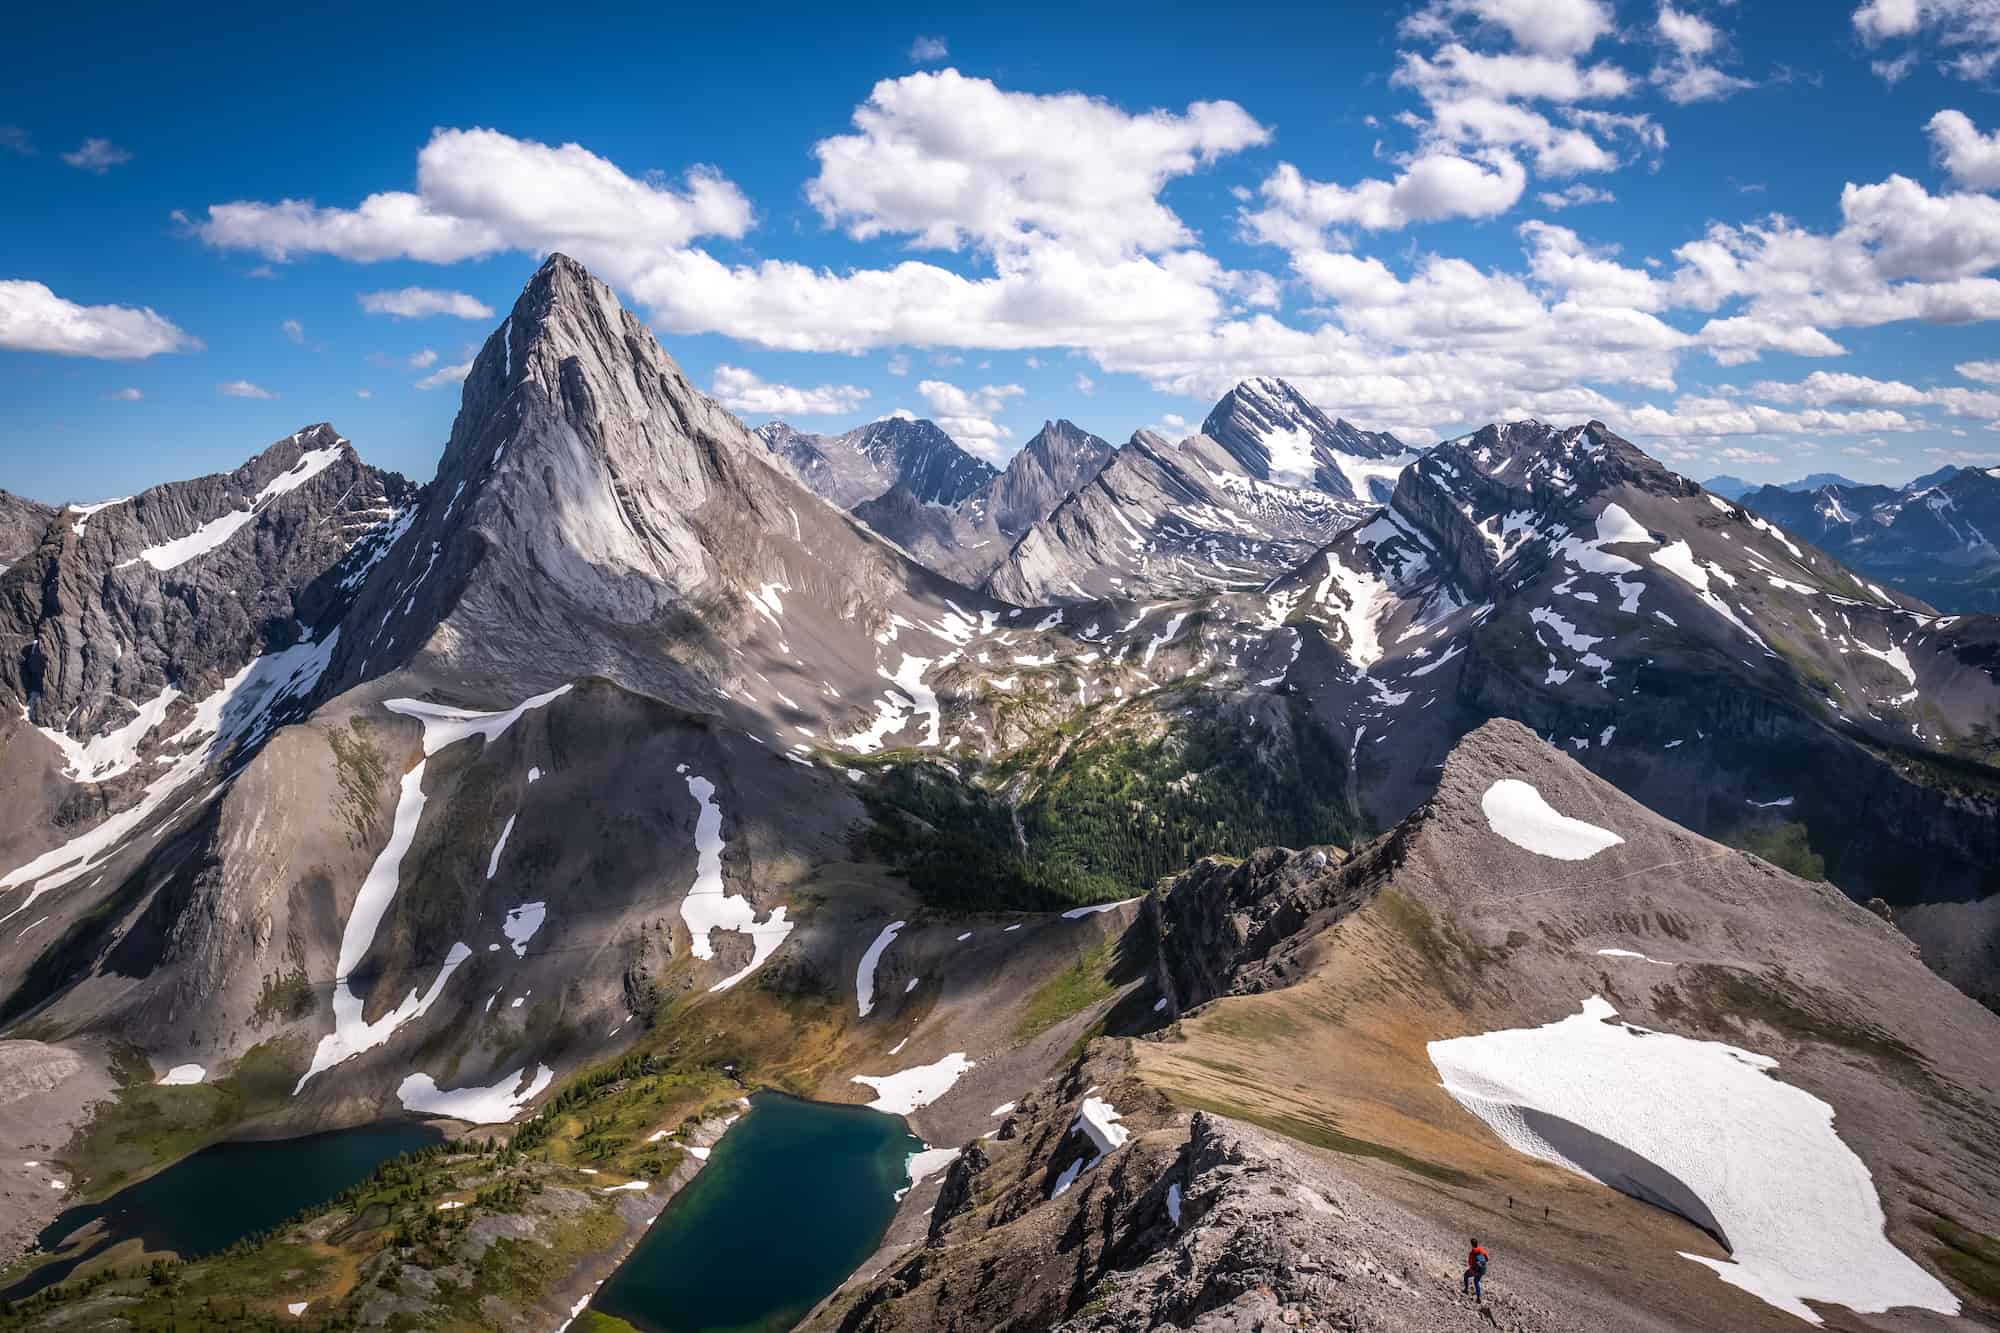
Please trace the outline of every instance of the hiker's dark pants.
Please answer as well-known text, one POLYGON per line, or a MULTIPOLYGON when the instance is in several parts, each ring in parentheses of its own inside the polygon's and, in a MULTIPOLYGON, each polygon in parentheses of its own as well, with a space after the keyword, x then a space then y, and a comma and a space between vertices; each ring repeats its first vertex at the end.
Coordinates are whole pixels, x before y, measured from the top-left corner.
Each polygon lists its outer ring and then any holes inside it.
POLYGON ((1462 1293, 1470 1291, 1477 1298, 1483 1299, 1482 1283, 1482 1274, 1475 1269, 1467 1268, 1462 1281, 1462 1293))

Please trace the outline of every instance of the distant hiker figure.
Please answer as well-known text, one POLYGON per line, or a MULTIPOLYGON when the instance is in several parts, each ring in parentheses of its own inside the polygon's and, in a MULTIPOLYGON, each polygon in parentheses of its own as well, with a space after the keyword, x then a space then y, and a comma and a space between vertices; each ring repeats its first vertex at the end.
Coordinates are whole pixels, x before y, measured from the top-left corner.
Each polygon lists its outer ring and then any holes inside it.
POLYGON ((1488 1253, 1474 1237, 1470 1242, 1471 1246, 1461 1288, 1463 1294, 1468 1292, 1483 1301, 1482 1281, 1488 1267, 1489 1257, 1488 1253))

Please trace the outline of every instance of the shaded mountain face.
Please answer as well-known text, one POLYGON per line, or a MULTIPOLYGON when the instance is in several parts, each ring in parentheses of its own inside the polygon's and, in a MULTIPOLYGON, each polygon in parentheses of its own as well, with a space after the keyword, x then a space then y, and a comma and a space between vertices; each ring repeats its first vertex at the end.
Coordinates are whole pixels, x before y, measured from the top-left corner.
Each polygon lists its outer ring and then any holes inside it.
POLYGON ((35 548, 53 520, 55 511, 50 507, 0 489, 0 574, 35 548))
POLYGON ((64 509, 38 547, 0 577, 0 688, 38 724, 79 739, 133 718, 134 710, 169 689, 197 698, 266 648, 283 648, 336 622, 348 592, 332 574, 357 547, 374 547, 416 499, 416 486, 366 465, 332 427, 321 423, 277 442, 233 472, 162 485, 125 499, 64 509))
POLYGON ((1291 569, 1313 550, 1387 500, 1401 471, 1416 455, 1389 435, 1365 432, 1327 416, 1282 380, 1246 380, 1222 398, 1197 434, 1175 445, 1150 432, 1139 432, 1086 484, 1024 535, 986 584, 996 596, 1024 605, 1115 597, 1195 596, 1213 590, 1254 588, 1291 569))
POLYGON ((931 421, 891 417, 833 436, 802 433, 782 422, 767 423, 753 432, 773 454, 785 460, 812 491, 843 510, 874 499, 901 485, 920 503, 951 507, 972 495, 998 475, 992 466, 966 452, 931 421))
POLYGON ((2000 611, 2000 503, 2000 469, 1944 469, 1899 488, 1834 481, 1805 491, 1767 486, 1745 494, 1742 503, 1871 576, 1905 589, 1947 612, 2000 611))
POLYGON ((1746 493, 1760 488, 1757 484, 1729 474, 1719 474, 1701 481, 1702 487, 1709 492, 1730 500, 1740 500, 1746 493))
POLYGON ((932 570, 970 586, 982 584, 1027 529, 1044 518, 1104 465, 1114 452, 1108 443, 1067 421, 1048 421, 999 472, 960 502, 945 509, 928 505, 914 487, 904 486, 855 507, 856 516, 932 570))

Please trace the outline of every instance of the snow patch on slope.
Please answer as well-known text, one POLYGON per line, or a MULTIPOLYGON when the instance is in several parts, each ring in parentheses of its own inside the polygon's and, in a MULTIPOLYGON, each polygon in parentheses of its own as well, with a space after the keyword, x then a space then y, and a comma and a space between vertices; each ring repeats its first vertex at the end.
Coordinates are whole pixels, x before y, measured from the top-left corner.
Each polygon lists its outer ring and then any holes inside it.
POLYGON ((749 936, 754 951, 748 965, 709 987, 710 993, 727 990, 758 969, 790 934, 794 924, 786 920, 786 906, 777 905, 763 923, 756 922, 756 909, 744 895, 728 895, 722 877, 722 810, 714 798, 714 784, 702 776, 687 774, 687 789, 700 805, 695 832, 697 859, 696 881, 683 899, 680 911, 690 933, 693 956, 706 960, 715 957, 709 934, 716 928, 749 936))
POLYGON ((420 1113, 446 1117, 474 1124, 493 1124, 509 1122, 553 1081, 554 1070, 542 1063, 530 1080, 524 1067, 504 1076, 492 1086, 440 1090, 430 1074, 419 1072, 407 1076, 398 1087, 398 1097, 405 1109, 420 1113))
POLYGON ((1625 840, 1609 830, 1556 812, 1533 785, 1518 779, 1502 779, 1493 783, 1482 796, 1482 808, 1492 831, 1506 840, 1535 854, 1562 860, 1584 860, 1625 840))
POLYGON ((891 1114, 906 1115, 935 1101, 949 1091, 963 1074, 977 1065, 962 1052, 953 1052, 933 1064, 915 1067, 885 1076, 854 1075, 851 1082, 873 1088, 877 1095, 868 1105, 872 1109, 891 1114))

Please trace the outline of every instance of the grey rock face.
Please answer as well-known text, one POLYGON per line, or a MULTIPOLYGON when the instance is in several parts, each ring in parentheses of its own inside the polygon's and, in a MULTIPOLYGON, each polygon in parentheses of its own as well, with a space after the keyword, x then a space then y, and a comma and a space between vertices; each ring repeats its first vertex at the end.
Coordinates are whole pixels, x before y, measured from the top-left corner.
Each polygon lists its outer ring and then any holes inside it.
POLYGON ((891 417, 833 436, 801 433, 783 422, 769 422, 753 432, 773 454, 785 460, 812 491, 840 508, 850 509, 902 485, 919 503, 951 507, 968 498, 998 475, 991 465, 970 455, 930 420, 891 417))
POLYGON ((1331 418, 1285 381, 1266 377, 1244 381, 1223 397, 1202 424, 1201 433, 1218 442, 1256 480, 1298 487, 1310 486, 1329 494, 1377 504, 1387 500, 1399 472, 1416 453, 1388 433, 1362 431, 1343 420, 1331 418))
POLYGON ((1001 534, 1013 540, 1052 511, 1063 498, 1097 473, 1114 452, 1107 442, 1063 419, 1045 423, 974 504, 1001 534))
POLYGON ((988 478, 980 488, 948 509, 929 504, 911 487, 900 487, 855 507, 855 516, 931 570, 967 585, 980 585, 1007 556, 1017 538, 1047 515, 1096 473, 1114 453, 1108 443, 1065 420, 1049 422, 1010 461, 1004 471, 988 478))
POLYGON ((1142 430, 1100 472, 1021 538, 986 584, 996 596, 1025 605, 1109 597, 1186 597, 1222 589, 1253 590, 1297 567, 1315 551, 1388 499, 1402 470, 1418 455, 1387 434, 1366 432, 1328 416, 1282 380, 1253 378, 1230 390, 1209 414, 1200 433, 1175 444, 1142 430))
POLYGON ((1258 478, 1230 451, 1204 434, 1174 444, 1149 431, 1137 432, 1092 479, 1065 498, 1046 519, 1029 529, 987 581, 987 588, 1003 600, 1026 606, 1124 597, 1145 598, 1198 596, 1221 589, 1250 590, 1297 566, 1338 531, 1362 518, 1374 507, 1308 486, 1283 485, 1258 478))
POLYGON ((54 518, 56 512, 48 506, 0 489, 0 574, 19 561, 37 546, 54 518))
POLYGON ((0 576, 0 691, 15 714, 25 707, 35 722, 82 739, 132 719, 136 706, 172 686, 191 699, 206 695, 260 651, 284 648, 336 621, 347 598, 340 567, 352 551, 386 532, 415 500, 417 488, 399 476, 368 467, 330 425, 320 423, 277 442, 233 472, 158 486, 102 507, 64 509, 37 548, 0 576))

